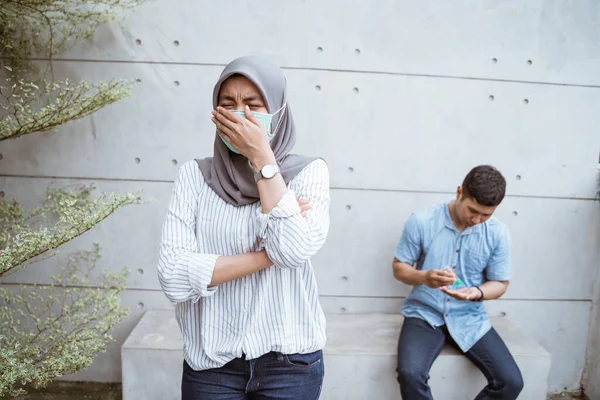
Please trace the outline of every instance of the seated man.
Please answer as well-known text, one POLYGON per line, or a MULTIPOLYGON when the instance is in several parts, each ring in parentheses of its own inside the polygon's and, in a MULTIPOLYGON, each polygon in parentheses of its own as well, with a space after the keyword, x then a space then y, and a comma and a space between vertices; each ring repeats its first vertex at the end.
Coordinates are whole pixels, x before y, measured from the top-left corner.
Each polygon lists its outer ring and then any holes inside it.
POLYGON ((492 326, 482 302, 499 298, 505 293, 511 274, 511 241, 508 228, 492 215, 505 196, 506 181, 500 173, 492 166, 479 166, 471 170, 457 190, 455 199, 412 214, 406 223, 393 262, 394 278, 414 287, 403 305, 404 322, 400 335, 398 347, 398 380, 403 400, 433 399, 428 382, 430 368, 447 341, 455 346, 482 371, 489 382, 475 399, 516 399, 523 388, 521 372, 506 346, 492 326))

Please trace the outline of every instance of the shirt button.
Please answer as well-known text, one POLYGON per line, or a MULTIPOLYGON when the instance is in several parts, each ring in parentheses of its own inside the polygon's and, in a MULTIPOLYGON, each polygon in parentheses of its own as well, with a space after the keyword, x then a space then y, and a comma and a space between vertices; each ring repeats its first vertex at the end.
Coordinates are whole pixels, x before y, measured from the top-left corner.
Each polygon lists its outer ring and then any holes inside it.
POLYGON ((449 314, 444 315, 447 317, 449 317, 449 314))
POLYGON ((460 249, 457 249, 456 252, 459 253, 460 251, 460 249))

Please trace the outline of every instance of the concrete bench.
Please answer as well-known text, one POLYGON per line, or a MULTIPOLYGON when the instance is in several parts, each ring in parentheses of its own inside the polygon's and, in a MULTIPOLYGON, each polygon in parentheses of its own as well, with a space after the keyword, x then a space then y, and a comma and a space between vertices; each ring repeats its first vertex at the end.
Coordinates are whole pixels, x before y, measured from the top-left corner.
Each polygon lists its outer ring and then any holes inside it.
MULTIPOLYGON (((395 373, 397 340, 403 318, 394 314, 339 314, 327 316, 328 341, 325 350, 325 380, 321 400, 347 400, 400 399, 395 373)), ((182 365, 182 338, 173 310, 150 310, 145 314, 122 346, 123 400, 179 400, 182 365)), ((550 354, 534 341, 519 331, 505 318, 496 318, 491 321, 515 357, 524 375, 525 387, 520 398, 527 400, 546 400, 547 381, 551 363, 550 354)), ((485 378, 469 361, 450 346, 446 346, 432 367, 430 384, 435 398, 443 400, 471 400, 486 383, 485 378)))

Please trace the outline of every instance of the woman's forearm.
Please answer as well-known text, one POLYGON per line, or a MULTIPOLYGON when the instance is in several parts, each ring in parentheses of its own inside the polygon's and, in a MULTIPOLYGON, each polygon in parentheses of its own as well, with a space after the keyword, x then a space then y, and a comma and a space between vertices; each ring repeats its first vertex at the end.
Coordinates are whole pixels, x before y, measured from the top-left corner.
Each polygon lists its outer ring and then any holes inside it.
POLYGON ((266 252, 264 251, 247 253, 230 256, 220 256, 217 258, 211 282, 210 282, 209 286, 215 286, 227 282, 238 279, 274 265, 268 257, 266 252))

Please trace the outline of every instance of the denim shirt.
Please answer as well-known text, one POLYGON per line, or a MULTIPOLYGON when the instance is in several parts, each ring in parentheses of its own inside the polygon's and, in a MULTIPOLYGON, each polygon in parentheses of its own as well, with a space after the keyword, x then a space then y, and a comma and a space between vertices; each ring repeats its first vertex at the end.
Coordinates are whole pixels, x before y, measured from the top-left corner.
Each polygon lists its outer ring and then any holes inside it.
MULTIPOLYGON (((406 222, 395 252, 395 258, 402 262, 413 265, 417 262, 416 268, 420 270, 441 269, 445 266, 454 267, 457 277, 462 281, 461 285, 451 287, 457 289, 481 285, 488 280, 507 281, 511 279, 511 238, 507 226, 493 217, 483 223, 467 228, 461 233, 455 227, 451 219, 448 208, 449 201, 412 214, 406 222)), ((458 300, 446 295, 438 289, 432 289, 424 285, 418 285, 413 288, 403 305, 403 316, 423 319, 435 328, 445 324, 450 334, 463 352, 467 351, 490 330, 491 326, 486 310, 481 302, 458 300)))

